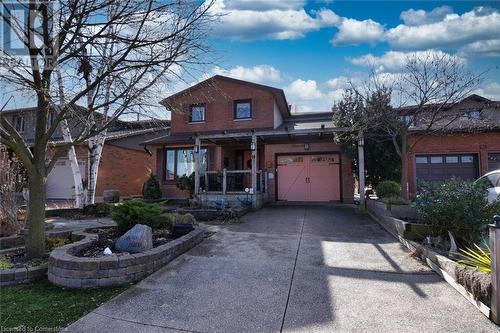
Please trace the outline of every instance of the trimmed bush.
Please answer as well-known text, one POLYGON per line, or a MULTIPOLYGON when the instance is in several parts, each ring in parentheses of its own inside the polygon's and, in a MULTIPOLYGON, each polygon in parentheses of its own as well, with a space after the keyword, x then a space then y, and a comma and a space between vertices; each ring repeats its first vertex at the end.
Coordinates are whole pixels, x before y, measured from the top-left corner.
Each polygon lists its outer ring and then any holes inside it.
POLYGON ((446 237, 447 231, 450 231, 462 246, 470 246, 474 243, 480 243, 487 236, 488 230, 487 226, 491 221, 493 215, 500 213, 500 202, 488 203, 486 185, 479 182, 475 183, 454 178, 443 183, 419 183, 419 193, 415 201, 417 211, 417 215, 420 220, 433 226, 442 236, 446 237))
POLYGON ((127 231, 137 224, 144 224, 156 229, 162 211, 161 206, 157 204, 150 204, 133 200, 127 200, 112 207, 111 212, 111 217, 117 224, 118 230, 123 233, 127 231))
POLYGON ((387 180, 379 183, 376 188, 376 193, 379 198, 393 198, 400 197, 401 193, 401 187, 399 183, 394 181, 387 180))
POLYGON ((144 199, 149 200, 156 200, 161 198, 162 197, 162 193, 160 188, 159 183, 153 173, 150 173, 149 177, 145 184, 144 185, 143 195, 144 199))

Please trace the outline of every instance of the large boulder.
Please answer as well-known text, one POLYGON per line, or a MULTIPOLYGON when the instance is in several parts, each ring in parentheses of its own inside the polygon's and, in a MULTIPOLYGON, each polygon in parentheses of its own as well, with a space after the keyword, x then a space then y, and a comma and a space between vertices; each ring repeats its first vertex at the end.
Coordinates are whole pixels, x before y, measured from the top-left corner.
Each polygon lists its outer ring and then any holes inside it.
POLYGON ((121 252, 137 253, 147 251, 153 248, 152 230, 151 227, 141 224, 137 224, 129 230, 116 241, 115 248, 121 252))

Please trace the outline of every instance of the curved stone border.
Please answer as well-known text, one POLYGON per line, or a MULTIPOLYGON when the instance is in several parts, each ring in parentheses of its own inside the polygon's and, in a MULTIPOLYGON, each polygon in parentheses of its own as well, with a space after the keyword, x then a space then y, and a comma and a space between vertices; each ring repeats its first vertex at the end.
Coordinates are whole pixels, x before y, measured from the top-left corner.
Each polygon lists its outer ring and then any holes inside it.
POLYGON ((47 264, 43 264, 43 265, 32 267, 11 268, 11 269, 0 270, 0 286, 33 282, 34 281, 41 279, 47 274, 47 264))
POLYGON ((76 252, 87 247, 97 240, 98 236, 82 231, 73 232, 72 237, 78 241, 55 249, 50 253, 48 268, 48 279, 55 285, 71 288, 91 288, 124 284, 138 281, 149 275, 202 241, 208 229, 203 226, 199 226, 190 233, 172 241, 142 253, 133 254, 115 255, 105 257, 89 258, 73 256, 76 252))

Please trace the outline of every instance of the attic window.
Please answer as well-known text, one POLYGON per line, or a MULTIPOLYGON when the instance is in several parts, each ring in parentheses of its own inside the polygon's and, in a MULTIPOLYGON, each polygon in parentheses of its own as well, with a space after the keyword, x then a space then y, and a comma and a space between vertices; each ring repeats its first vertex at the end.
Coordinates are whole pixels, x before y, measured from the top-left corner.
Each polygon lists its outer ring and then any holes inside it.
POLYGON ((20 133, 24 132, 25 125, 24 116, 22 115, 15 115, 14 117, 13 115, 13 120, 12 124, 16 131, 20 133))
POLYGON ((465 120, 480 120, 481 118, 481 111, 479 110, 473 110, 475 111, 470 111, 461 116, 465 120))
POLYGON ((204 122, 205 120, 205 113, 206 109, 204 104, 200 104, 202 105, 192 105, 190 108, 190 122, 204 122))
POLYGON ((251 100, 238 100, 234 102, 234 119, 248 119, 252 118, 252 105, 251 100))

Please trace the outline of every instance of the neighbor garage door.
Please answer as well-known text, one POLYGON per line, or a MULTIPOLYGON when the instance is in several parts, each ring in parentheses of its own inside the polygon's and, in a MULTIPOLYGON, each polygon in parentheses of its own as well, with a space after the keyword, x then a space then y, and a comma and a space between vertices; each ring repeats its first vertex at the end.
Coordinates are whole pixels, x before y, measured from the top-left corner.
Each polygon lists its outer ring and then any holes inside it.
POLYGON ((320 154, 316 155, 304 155, 278 156, 278 200, 295 201, 335 201, 340 200, 340 163, 338 154, 320 154))
MULTIPOLYGON (((70 164, 69 160, 63 159, 58 161, 56 165, 48 177, 47 182, 46 191, 48 199, 74 199, 74 182, 70 164)), ((85 162, 83 161, 79 161, 79 165, 82 176, 85 176, 85 162)))
POLYGON ((417 181, 443 181, 455 177, 462 179, 467 179, 472 180, 478 178, 478 163, 476 154, 448 154, 436 155, 416 155, 415 160, 417 181))

